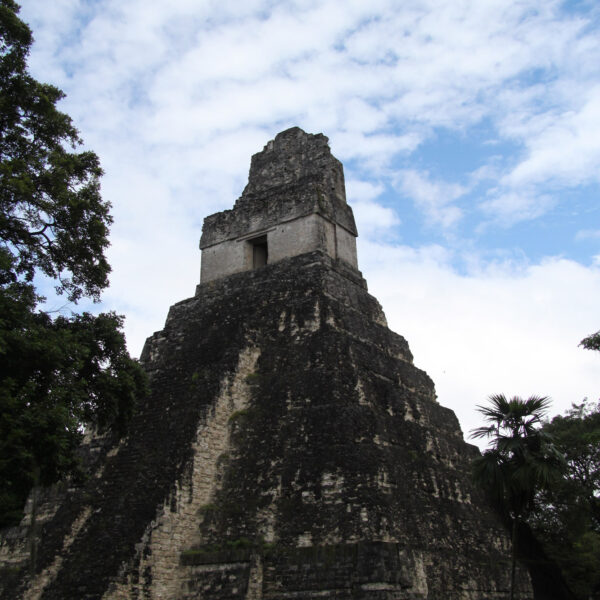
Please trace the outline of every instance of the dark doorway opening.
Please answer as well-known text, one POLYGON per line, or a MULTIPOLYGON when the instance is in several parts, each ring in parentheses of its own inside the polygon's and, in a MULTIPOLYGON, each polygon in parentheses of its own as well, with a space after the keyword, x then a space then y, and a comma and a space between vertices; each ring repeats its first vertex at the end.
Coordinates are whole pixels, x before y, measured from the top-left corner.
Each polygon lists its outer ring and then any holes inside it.
POLYGON ((265 235, 250 240, 252 247, 253 270, 265 265, 268 263, 268 251, 267 236, 265 235))

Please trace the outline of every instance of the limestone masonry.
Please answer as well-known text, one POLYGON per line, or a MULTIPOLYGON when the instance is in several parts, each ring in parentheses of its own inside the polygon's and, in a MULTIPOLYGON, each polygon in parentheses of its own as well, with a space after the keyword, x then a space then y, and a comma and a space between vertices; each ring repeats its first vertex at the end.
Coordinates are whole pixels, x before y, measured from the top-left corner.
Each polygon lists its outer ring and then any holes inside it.
MULTIPOLYGON (((194 296, 171 307, 163 330, 148 338, 141 359, 150 376, 152 391, 133 420, 128 437, 116 445, 110 438, 93 437, 88 444, 91 478, 82 486, 54 490, 44 506, 36 576, 27 575, 26 524, 3 534, 0 561, 7 575, 0 585, 3 598, 48 599, 301 600, 331 598, 343 600, 503 600, 509 598, 510 539, 470 482, 469 462, 478 450, 464 442, 455 414, 438 404, 431 378, 414 366, 407 341, 387 328, 385 317, 357 268, 354 214, 346 202, 342 164, 332 156, 326 138, 293 128, 281 133, 252 159, 249 182, 233 209, 207 217, 203 227, 201 281, 194 296)), ((521 570, 518 600, 533 598, 528 576, 521 570)))
POLYGON ((252 159, 248 184, 232 210, 211 215, 205 219, 200 245, 202 250, 201 283, 309 252, 319 251, 358 270, 355 240, 357 233, 352 211, 346 202, 343 169, 342 164, 332 156, 325 135, 308 135, 298 128, 293 128, 279 135, 252 159))

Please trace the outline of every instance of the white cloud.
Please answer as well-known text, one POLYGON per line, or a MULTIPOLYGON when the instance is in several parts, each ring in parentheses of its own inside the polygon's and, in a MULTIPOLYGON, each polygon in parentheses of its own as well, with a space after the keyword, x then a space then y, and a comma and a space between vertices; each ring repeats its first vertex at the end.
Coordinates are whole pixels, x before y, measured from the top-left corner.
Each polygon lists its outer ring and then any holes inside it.
POLYGON ((355 179, 346 179, 346 195, 349 202, 353 205, 356 201, 363 202, 368 202, 373 200, 379 196, 384 192, 384 187, 381 183, 377 183, 355 179))
POLYGON ((502 179, 501 183, 512 188, 543 182, 555 182, 561 185, 576 185, 594 180, 600 182, 600 84, 589 90, 584 98, 577 99, 582 104, 557 114, 548 113, 528 120, 525 126, 531 130, 526 133, 527 157, 502 179))
MULTIPOLYGON (((530 190, 525 189, 515 191, 493 190, 489 198, 480 203, 480 208, 496 222, 505 226, 509 226, 521 221, 531 220, 544 214, 552 207, 556 204, 555 198, 546 195, 536 194, 530 190)), ((488 224, 484 224, 481 229, 485 228, 488 224)))
POLYGON ((379 134, 367 135, 357 132, 340 131, 331 135, 333 150, 342 159, 360 159, 362 169, 378 173, 382 171, 396 154, 413 150, 418 144, 420 140, 416 134, 409 134, 400 136, 389 134, 379 134))
POLYGON ((600 239, 600 229, 595 230, 589 229, 584 229, 586 230, 581 230, 576 233, 575 239, 578 241, 589 240, 600 239))
POLYGON ((383 185, 361 180, 351 179, 346 182, 347 196, 348 201, 353 210, 359 234, 368 238, 376 235, 380 235, 399 225, 401 221, 396 213, 393 209, 374 202, 374 199, 381 195, 385 189, 383 185))
POLYGON ((383 206, 374 202, 363 202, 359 201, 352 204, 359 234, 368 238, 381 233, 394 227, 400 224, 400 220, 394 210, 383 206))
MULTIPOLYGON (((341 122, 323 124, 372 136, 388 119, 438 126, 462 127, 493 111, 505 116, 504 107, 495 101, 499 88, 526 69, 552 67, 564 54, 582 60, 595 49, 577 42, 582 23, 560 18, 557 2, 549 2, 543 11, 537 2, 485 2, 475 7, 453 2, 407 2, 400 11, 394 2, 360 2, 278 3, 196 3, 173 1, 169 5, 107 1, 97 4, 95 10, 83 3, 62 1, 61 12, 35 0, 26 11, 42 28, 39 52, 34 49, 33 63, 56 73, 62 63, 70 74, 59 78, 61 84, 68 83, 69 95, 80 94, 81 114, 90 113, 90 101, 100 100, 114 106, 142 93, 162 115, 193 112, 214 115, 212 127, 222 127, 228 120, 249 120, 262 125, 267 117, 312 115, 333 108, 341 122), (248 97, 247 111, 241 99, 248 97)), ((186 120, 190 129, 195 130, 194 118, 186 120)), ((181 128, 174 128, 173 138, 181 136, 181 128)))
POLYGON ((423 212, 430 223, 447 228, 457 223, 462 218, 462 210, 452 203, 465 194, 468 190, 461 185, 431 180, 428 173, 424 173, 413 170, 405 170, 398 173, 396 184, 401 192, 412 199, 423 212))

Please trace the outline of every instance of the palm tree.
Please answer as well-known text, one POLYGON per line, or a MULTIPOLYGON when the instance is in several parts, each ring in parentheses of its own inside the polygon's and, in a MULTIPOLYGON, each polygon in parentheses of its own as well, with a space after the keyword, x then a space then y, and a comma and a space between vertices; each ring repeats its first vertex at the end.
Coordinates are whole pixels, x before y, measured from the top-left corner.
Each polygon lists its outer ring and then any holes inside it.
POLYGON ((473 476, 476 483, 488 493, 497 510, 511 521, 512 529, 512 544, 510 600, 514 599, 517 535, 518 522, 525 519, 534 506, 536 491, 545 488, 561 474, 565 459, 553 445, 549 436, 539 429, 550 404, 550 398, 533 396, 526 400, 516 397, 507 400, 503 394, 489 396, 489 406, 477 406, 478 410, 489 424, 472 430, 471 438, 491 438, 491 445, 473 464, 473 476))

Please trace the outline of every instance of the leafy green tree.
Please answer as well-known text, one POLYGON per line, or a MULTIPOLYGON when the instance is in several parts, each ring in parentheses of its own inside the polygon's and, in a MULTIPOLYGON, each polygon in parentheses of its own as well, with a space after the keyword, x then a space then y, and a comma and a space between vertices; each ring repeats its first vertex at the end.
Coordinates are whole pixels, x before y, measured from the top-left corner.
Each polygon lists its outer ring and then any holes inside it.
POLYGON ((600 331, 599 331, 583 339, 579 344, 586 349, 600 351, 600 331))
POLYGON ((557 416, 543 425, 543 431, 553 437, 556 447, 565 455, 567 467, 562 478, 556 481, 552 487, 541 492, 538 497, 535 511, 531 515, 530 522, 535 534, 543 544, 547 553, 560 567, 567 581, 577 596, 583 600, 600 597, 600 402, 595 405, 586 401, 575 405, 562 416, 557 416))
POLYGON ((512 528, 511 584, 510 599, 514 599, 517 538, 519 523, 525 520, 534 507, 537 492, 548 487, 559 475, 563 467, 564 458, 554 447, 549 437, 540 429, 542 420, 550 404, 549 398, 533 396, 526 400, 516 397, 509 399, 500 394, 490 396, 488 406, 477 406, 487 424, 472 431, 472 438, 491 438, 491 445, 473 464, 473 475, 475 482, 487 492, 494 505, 501 515, 510 520, 512 528))
POLYGON ((76 150, 82 143, 69 117, 55 107, 64 94, 56 87, 36 81, 27 71, 26 60, 33 40, 30 28, 17 17, 19 6, 12 0, 0 0, 0 527, 19 520, 26 497, 34 485, 50 485, 66 475, 78 472, 76 453, 84 427, 91 426, 123 434, 138 397, 146 392, 146 378, 139 364, 128 355, 122 330, 122 318, 110 313, 94 316, 87 313, 56 317, 41 310, 43 299, 35 288, 38 276, 54 282, 57 291, 73 303, 84 296, 99 301, 101 290, 108 285, 109 265, 104 254, 109 242, 110 204, 101 198, 99 180, 102 173, 97 156, 93 152, 76 150))
POLYGON ((72 301, 86 295, 98 300, 100 292, 108 283, 109 266, 104 254, 108 241, 109 226, 112 220, 109 214, 110 204, 101 199, 99 181, 102 173, 97 156, 92 152, 73 152, 81 140, 69 117, 55 107, 65 95, 54 86, 40 83, 30 76, 26 68, 26 61, 32 41, 31 30, 17 16, 18 6, 11 0, 0 1, 0 237, 4 251, 12 257, 11 271, 31 283, 37 271, 56 280, 59 292, 66 292, 72 301))

